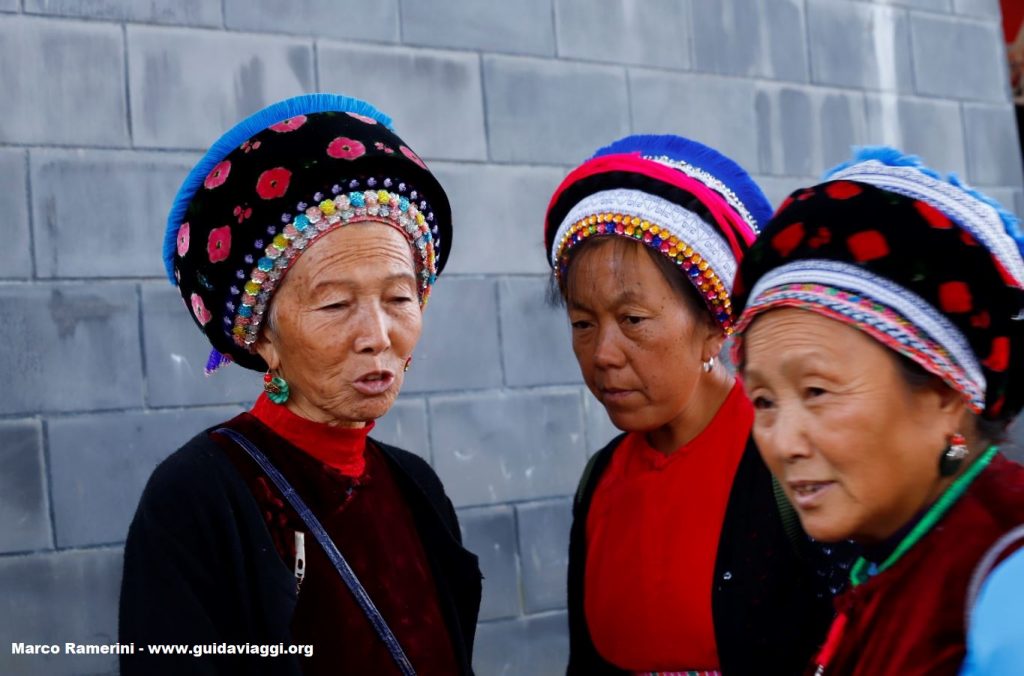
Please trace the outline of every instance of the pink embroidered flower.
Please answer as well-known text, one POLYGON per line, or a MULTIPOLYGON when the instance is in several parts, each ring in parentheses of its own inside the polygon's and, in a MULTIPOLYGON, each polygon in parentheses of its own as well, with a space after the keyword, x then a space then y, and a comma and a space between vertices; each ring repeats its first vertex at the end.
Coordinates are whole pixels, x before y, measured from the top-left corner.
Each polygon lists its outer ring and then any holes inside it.
POLYGON ((252 213, 252 208, 245 205, 239 205, 234 208, 233 213, 236 218, 238 223, 241 224, 245 220, 251 217, 252 213))
POLYGON ((378 123, 374 118, 352 112, 347 112, 348 115, 352 117, 365 123, 374 125, 378 123))
POLYGON ((184 257, 189 249, 190 235, 190 227, 188 222, 181 224, 177 236, 177 252, 180 257, 184 257))
POLYGON ((204 187, 208 189, 213 189, 223 184, 227 179, 231 169, 231 161, 225 160, 216 165, 209 173, 204 181, 204 187))
POLYGON ((356 140, 346 137, 338 137, 331 142, 327 148, 327 154, 331 157, 339 159, 353 160, 365 154, 366 150, 364 144, 356 140))
POLYGON ((223 260, 227 258, 230 252, 231 242, 231 231, 230 226, 227 225, 211 230, 209 234, 207 250, 210 262, 215 263, 223 260))
POLYGON ((201 325, 205 326, 210 320, 212 315, 207 309, 201 297, 196 293, 191 293, 191 302, 192 310, 194 315, 201 325))
POLYGON ((306 122, 307 118, 305 115, 299 115, 270 126, 269 129, 279 133, 284 133, 293 131, 301 127, 306 122))
POLYGON ((272 168, 261 173, 258 179, 256 189, 258 194, 262 199, 267 200, 281 197, 285 194, 289 186, 291 176, 291 172, 283 167, 272 168))
POLYGON ((404 155, 423 169, 427 169, 425 164, 418 155, 405 145, 401 145, 399 149, 402 153, 404 155))
POLYGON ((377 142, 374 144, 377 149, 382 151, 388 154, 393 154, 394 150, 381 142, 377 142))
POLYGON ((257 150, 261 145, 261 141, 255 141, 247 140, 242 144, 241 148, 246 154, 253 150, 257 150))

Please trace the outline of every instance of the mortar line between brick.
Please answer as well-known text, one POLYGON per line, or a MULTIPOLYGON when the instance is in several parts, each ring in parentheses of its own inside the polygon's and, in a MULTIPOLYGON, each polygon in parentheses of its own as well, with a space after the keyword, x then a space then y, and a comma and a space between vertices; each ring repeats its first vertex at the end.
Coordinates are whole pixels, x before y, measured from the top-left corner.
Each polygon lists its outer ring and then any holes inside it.
POLYGON ((974 185, 974 177, 973 164, 972 160, 973 156, 973 145, 969 140, 968 133, 967 116, 964 103, 960 102, 958 105, 960 114, 961 131, 963 139, 963 146, 965 166, 965 171, 967 175, 967 180, 974 185))
POLYGON ((626 105, 628 124, 628 128, 631 134, 637 133, 634 122, 632 90, 632 83, 631 72, 628 67, 623 67, 626 92, 626 105))
POLYGON ((494 508, 507 507, 514 508, 522 506, 524 507, 540 503, 555 503, 559 501, 570 501, 574 498, 574 493, 569 494, 561 494, 509 499, 493 503, 472 503, 461 505, 453 505, 457 512, 472 510, 480 510, 494 508))
POLYGON ((697 26, 695 11, 696 12, 693 0, 690 0, 688 6, 688 15, 690 27, 690 36, 688 50, 689 70, 695 72, 697 68, 696 26, 697 26))
POLYGON ((554 59, 559 59, 561 55, 558 26, 558 15, 557 8, 558 0, 551 0, 551 18, 553 35, 554 59))
POLYGON ((130 147, 135 148, 134 133, 132 119, 132 109, 130 87, 130 72, 127 24, 122 24, 123 61, 124 59, 123 72, 125 104, 126 126, 128 133, 128 138, 130 147))
POLYGON ((95 552, 114 551, 123 548, 123 541, 115 543, 101 543, 77 546, 55 549, 40 549, 16 551, 0 553, 0 563, 20 559, 25 559, 41 555, 49 555, 79 552, 95 552))
POLYGON ((499 366, 501 374, 501 381, 504 389, 509 387, 508 377, 505 360, 504 337, 504 330, 502 318, 502 307, 500 285, 503 277, 496 277, 494 280, 494 306, 496 313, 496 324, 499 355, 499 366))
POLYGON ((809 8, 808 7, 809 0, 802 0, 803 20, 803 50, 805 58, 805 74, 807 84, 813 84, 813 68, 810 44, 809 8))
POLYGON ((317 92, 321 92, 320 77, 319 54, 319 40, 314 39, 312 45, 314 76, 314 84, 317 92))
POLYGON ((23 154, 23 158, 25 173, 25 183, 26 215, 28 229, 30 252, 30 264, 31 268, 30 275, 32 280, 38 279, 38 266, 37 261, 39 254, 37 250, 37 245, 35 233, 33 195, 32 191, 31 170, 30 154, 27 148, 23 154))
POLYGON ((524 568, 522 564, 521 537, 519 518, 519 510, 513 506, 512 513, 514 539, 513 548, 513 562, 515 570, 519 616, 521 616, 525 613, 526 605, 526 598, 525 581, 523 578, 523 572, 524 568))
POLYGON ((487 83, 483 61, 483 53, 478 51, 477 55, 478 67, 481 89, 481 100, 483 119, 483 129, 485 138, 486 162, 493 162, 491 138, 488 112, 489 112, 487 93, 487 83))
POLYGON ((578 389, 578 395, 580 402, 579 409, 582 423, 581 428, 583 438, 584 452, 588 458, 592 448, 591 443, 589 426, 587 423, 587 411, 586 386, 584 385, 578 389))
POLYGON ((919 91, 919 87, 917 71, 917 66, 915 58, 915 36, 914 23, 912 19, 910 11, 904 10, 904 17, 907 27, 907 39, 908 57, 911 79, 911 89, 916 95, 919 91))
POLYGON ((58 421, 71 420, 96 416, 105 416, 129 414, 155 414, 215 410, 221 408, 249 408, 252 404, 252 400, 241 402, 233 402, 187 405, 116 407, 118 408, 42 411, 36 411, 5 413, 0 416, 0 422, 23 420, 35 416, 44 416, 49 420, 58 421))
POLYGON ((542 619, 546 617, 551 617, 568 614, 566 608, 558 608, 526 614, 516 617, 503 617, 483 620, 478 623, 480 625, 496 625, 511 622, 521 622, 525 620, 538 619, 542 619))
POLYGON ((424 396, 423 398, 425 406, 427 441, 427 451, 429 455, 429 462, 432 468, 434 465, 433 419, 431 401, 430 396, 424 396))
POLYGON ((402 0, 395 0, 398 26, 398 41, 400 44, 404 44, 404 27, 403 23, 402 0))
MULTIPOLYGON (((403 393, 410 397, 425 397, 433 406, 438 398, 445 399, 444 405, 454 400, 471 399, 482 396, 523 396, 531 394, 549 394, 554 396, 577 393, 582 383, 578 382, 550 383, 531 385, 476 387, 461 387, 457 389, 410 390, 403 393)), ((49 416, 66 417, 124 413, 162 413, 239 406, 249 408, 252 404, 252 400, 248 399, 243 402, 221 402, 209 404, 154 406, 113 407, 104 409, 80 409, 45 411, 13 411, 9 413, 0 414, 0 420, 19 419, 41 414, 49 416)))
POLYGON ((145 341, 143 310, 142 285, 137 283, 135 288, 137 303, 137 320, 139 347, 139 353, 141 361, 140 368, 142 385, 141 399, 143 403, 143 408, 148 410, 149 399, 148 374, 145 341))
POLYGON ((47 420, 41 418, 40 422, 45 484, 45 496, 50 528, 50 545, 52 549, 56 549, 56 541, 57 537, 56 530, 55 510, 53 496, 52 461, 50 450, 50 444, 48 424, 47 420))

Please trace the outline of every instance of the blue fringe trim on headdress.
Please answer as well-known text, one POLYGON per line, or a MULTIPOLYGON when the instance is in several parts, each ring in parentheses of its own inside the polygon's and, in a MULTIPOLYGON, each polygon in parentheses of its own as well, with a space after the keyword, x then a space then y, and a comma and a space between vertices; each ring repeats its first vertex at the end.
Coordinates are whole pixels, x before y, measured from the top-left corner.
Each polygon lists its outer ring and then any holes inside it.
POLYGON ((231 153, 254 135, 273 125, 295 116, 331 111, 356 113, 372 118, 394 132, 391 118, 364 101, 343 95, 326 93, 314 93, 294 97, 277 102, 255 113, 237 124, 215 141, 189 173, 176 195, 168 217, 163 247, 163 257, 167 274, 172 285, 177 285, 173 272, 173 265, 178 233, 188 207, 197 191, 211 170, 231 153))
POLYGON ((220 368, 232 362, 231 356, 222 354, 216 348, 212 349, 205 367, 204 371, 207 376, 211 375, 220 368))
POLYGON ((725 184, 745 206, 759 227, 763 227, 772 216, 773 210, 769 201, 757 184, 741 166, 715 149, 693 140, 673 135, 631 135, 614 142, 598 150, 592 157, 619 154, 640 153, 647 156, 666 156, 699 168, 714 176, 725 184))
POLYGON ((939 172, 926 166, 920 158, 914 155, 906 154, 894 148, 886 146, 864 146, 855 148, 853 158, 827 171, 823 178, 827 180, 837 173, 859 163, 874 160, 889 166, 911 167, 934 179, 947 182, 991 207, 997 212, 1007 233, 1015 242, 1023 257, 1024 255, 1024 232, 1021 231, 1021 220, 993 198, 966 184, 954 172, 945 177, 939 172))

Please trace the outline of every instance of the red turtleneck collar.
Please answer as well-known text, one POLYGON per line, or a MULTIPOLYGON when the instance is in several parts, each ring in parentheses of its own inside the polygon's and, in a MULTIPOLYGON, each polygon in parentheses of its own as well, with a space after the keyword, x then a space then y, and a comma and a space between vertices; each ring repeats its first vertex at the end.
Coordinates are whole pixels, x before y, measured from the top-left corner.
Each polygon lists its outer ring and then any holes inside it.
POLYGON ((360 477, 365 469, 365 454, 367 436, 376 424, 372 421, 360 428, 334 426, 305 419, 288 410, 286 406, 274 404, 265 394, 261 394, 249 413, 291 444, 321 462, 350 477, 360 477))

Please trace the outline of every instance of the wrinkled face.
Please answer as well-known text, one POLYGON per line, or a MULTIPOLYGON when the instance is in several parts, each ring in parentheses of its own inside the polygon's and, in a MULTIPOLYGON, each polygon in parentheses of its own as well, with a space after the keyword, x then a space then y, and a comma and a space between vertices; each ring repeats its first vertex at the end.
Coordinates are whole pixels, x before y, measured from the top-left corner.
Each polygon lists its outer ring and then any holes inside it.
POLYGON ((694 313, 678 290, 673 288, 640 244, 612 237, 590 243, 577 253, 568 270, 571 291, 567 300, 573 348, 588 388, 603 405, 612 421, 618 428, 629 431, 650 431, 669 424, 683 414, 690 405, 701 374, 701 362, 717 352, 710 322, 694 313))
POLYGON ((939 481, 938 462, 951 434, 955 433, 965 406, 958 396, 942 384, 912 389, 901 374, 896 354, 862 332, 842 323, 808 311, 787 308, 769 311, 754 321, 744 337, 744 383, 755 409, 754 436, 765 462, 780 481, 809 535, 822 541, 835 541, 850 538, 870 543, 890 536, 934 498, 939 481))
POLYGON ((256 347, 272 369, 289 383, 290 397, 287 404, 295 413, 312 420, 350 425, 378 418, 388 411, 402 387, 405 362, 411 355, 421 333, 422 312, 418 300, 413 256, 407 240, 395 229, 377 222, 352 223, 325 235, 295 260, 272 300, 273 327, 266 327, 256 347))

